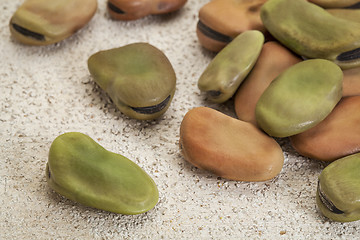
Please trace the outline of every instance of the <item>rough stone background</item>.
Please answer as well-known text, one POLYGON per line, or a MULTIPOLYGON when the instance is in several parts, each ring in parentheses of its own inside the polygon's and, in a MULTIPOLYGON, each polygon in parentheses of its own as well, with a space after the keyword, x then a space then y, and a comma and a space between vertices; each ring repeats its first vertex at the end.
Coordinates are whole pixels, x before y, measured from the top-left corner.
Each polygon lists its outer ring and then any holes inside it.
POLYGON ((111 21, 106 10, 106 0, 99 0, 97 13, 88 25, 71 38, 51 46, 33 47, 21 45, 10 37, 8 21, 23 0, 1 0, 0 5, 0 107, 0 239, 359 239, 360 222, 346 223, 332 222, 322 216, 316 207, 315 196, 318 176, 325 164, 298 155, 292 148, 287 139, 278 140, 284 150, 285 162, 282 172, 273 180, 261 183, 229 181, 193 167, 185 161, 178 148, 179 127, 183 117, 189 109, 199 106, 209 106, 235 117, 231 100, 224 105, 208 104, 196 86, 198 78, 214 55, 203 49, 199 44, 195 32, 198 10, 209 0, 189 0, 185 7, 179 12, 163 16, 151 16, 132 22, 111 21), (126 216, 89 208, 73 202, 55 193, 47 186, 44 173, 50 143, 59 135, 69 131, 78 131, 89 135, 107 149, 124 155, 133 160, 153 177, 160 191, 160 200, 154 209, 142 215, 126 216), (128 118, 118 111, 105 93, 94 84, 87 69, 87 60, 90 55, 98 51, 126 45, 135 42, 147 42, 159 48, 168 56, 177 74, 177 90, 173 101, 166 114, 156 121, 139 121, 128 118))

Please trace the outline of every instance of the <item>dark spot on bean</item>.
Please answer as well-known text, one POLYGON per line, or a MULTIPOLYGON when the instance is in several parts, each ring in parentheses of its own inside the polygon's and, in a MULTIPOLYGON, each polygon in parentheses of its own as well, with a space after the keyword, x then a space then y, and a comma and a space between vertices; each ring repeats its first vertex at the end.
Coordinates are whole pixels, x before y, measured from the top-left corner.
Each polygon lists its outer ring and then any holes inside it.
POLYGON ((51 174, 48 164, 46 166, 46 170, 47 176, 50 180, 51 177, 51 174))
POLYGON ((355 4, 345 8, 350 9, 360 9, 360 2, 356 3, 355 4))
POLYGON ((108 3, 108 8, 112 11, 119 14, 125 14, 125 13, 124 11, 117 7, 113 4, 109 2, 108 3))
POLYGON ((258 5, 253 6, 252 5, 249 9, 250 12, 259 12, 261 7, 263 4, 256 4, 258 5))
POLYGON ((170 101, 171 95, 169 95, 165 100, 160 103, 156 105, 144 107, 131 107, 134 111, 143 114, 153 114, 158 112, 165 108, 169 101, 170 101))
POLYGON ((198 22, 197 27, 199 30, 201 32, 206 36, 217 41, 224 42, 224 43, 228 43, 232 41, 233 39, 230 37, 216 31, 205 25, 203 22, 199 21, 198 22))
POLYGON ((27 37, 30 37, 39 41, 45 41, 45 39, 44 35, 31 31, 17 24, 12 24, 13 28, 18 32, 23 35, 27 37))
POLYGON ((211 97, 218 97, 222 94, 221 91, 220 91, 210 90, 212 91, 208 91, 207 94, 211 97))
POLYGON ((320 182, 318 182, 318 189, 317 189, 319 197, 322 203, 332 212, 336 214, 343 214, 344 212, 337 208, 326 196, 322 191, 321 189, 320 182))
POLYGON ((342 61, 350 61, 355 60, 360 58, 360 48, 359 48, 352 50, 342 53, 337 56, 337 60, 342 61))

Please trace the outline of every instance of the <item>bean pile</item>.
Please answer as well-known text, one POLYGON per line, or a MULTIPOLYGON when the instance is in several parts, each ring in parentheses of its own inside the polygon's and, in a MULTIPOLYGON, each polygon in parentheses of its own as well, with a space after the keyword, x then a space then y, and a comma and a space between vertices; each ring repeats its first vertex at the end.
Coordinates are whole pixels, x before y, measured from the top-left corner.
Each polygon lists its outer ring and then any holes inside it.
POLYGON ((263 181, 276 176, 280 171, 284 160, 274 153, 279 150, 279 146, 267 137, 289 137, 294 148, 302 155, 324 161, 332 162, 319 177, 317 196, 317 204, 325 216, 337 221, 354 221, 360 219, 360 157, 359 153, 360 145, 358 127, 360 120, 359 110, 360 54, 360 18, 357 1, 324 1, 288 0, 248 1, 225 1, 224 5, 233 6, 226 14, 220 13, 229 20, 243 17, 252 22, 242 29, 236 26, 229 30, 229 24, 223 28, 219 27, 224 21, 215 12, 213 7, 222 3, 213 0, 200 10, 197 32, 200 41, 206 49, 219 52, 208 66, 198 81, 198 86, 209 101, 222 103, 233 97, 237 119, 232 118, 214 110, 202 107, 189 111, 184 118, 180 130, 180 141, 183 154, 188 161, 196 166, 228 179, 250 181, 263 181), (250 37, 250 33, 255 31, 262 35, 257 41, 250 37), (250 18, 242 12, 250 12, 258 17, 250 18), (250 68, 245 72, 241 64, 250 68), (237 16, 235 9, 242 7, 237 16), (237 44, 240 40, 247 45, 237 44), (255 62, 248 60, 255 56, 255 62), (257 52, 260 43, 261 52, 257 52), (266 138, 268 143, 264 144, 266 138))
MULTIPOLYGON (((324 215, 336 221, 354 221, 360 219, 360 139, 358 135, 360 117, 358 109, 360 102, 360 5, 359 0, 213 0, 200 9, 196 32, 200 43, 207 49, 218 53, 204 71, 198 81, 198 88, 206 94, 208 101, 222 103, 233 98, 237 120, 208 107, 198 107, 191 110, 185 115, 180 127, 180 144, 185 159, 196 166, 228 179, 246 181, 263 181, 271 179, 280 174, 284 161, 282 149, 273 137, 289 137, 294 148, 302 155, 330 163, 319 176, 317 196, 317 204, 324 215)), ((51 147, 46 172, 49 186, 59 193, 73 200, 93 207, 124 214, 137 214, 145 212, 154 207, 158 200, 158 190, 153 180, 138 166, 123 156, 107 151, 86 135, 79 133, 68 133, 57 137, 51 147)), ((166 56, 158 49, 146 43, 134 43, 129 45, 96 53, 88 59, 88 68, 96 83, 107 92, 119 110, 130 117, 145 120, 157 118, 167 110, 174 95, 176 82, 175 72, 166 56)), ((26 0, 12 16, 9 25, 12 36, 21 43, 31 45, 46 45, 56 43, 69 37, 88 23, 96 12, 97 0, 26 0)), ((111 18, 119 20, 134 20, 153 14, 162 14, 175 11, 184 6, 187 0, 109 0, 107 8, 111 18)))

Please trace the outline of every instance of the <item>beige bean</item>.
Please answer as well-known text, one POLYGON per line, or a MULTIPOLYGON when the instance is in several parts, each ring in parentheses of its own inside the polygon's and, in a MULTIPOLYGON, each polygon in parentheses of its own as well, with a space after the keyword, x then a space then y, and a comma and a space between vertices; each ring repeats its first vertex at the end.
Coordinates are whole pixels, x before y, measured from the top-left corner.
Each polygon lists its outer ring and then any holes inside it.
POLYGON ((274 41, 265 43, 258 59, 253 69, 247 78, 240 86, 235 96, 234 102, 236 114, 239 119, 257 125, 255 114, 255 110, 256 104, 262 94, 272 81, 287 68, 301 61, 301 59, 279 43, 274 41))
POLYGON ((275 140, 266 135, 252 124, 233 118, 213 109, 205 107, 198 107, 189 111, 185 116, 181 124, 180 131, 180 142, 185 159, 194 165, 199 168, 207 170, 221 177, 232 180, 249 181, 263 181, 271 179, 278 175, 282 168, 284 160, 282 150, 275 140))
POLYGON ((302 133, 290 137, 293 146, 301 155, 312 158, 324 161, 331 161, 355 153, 360 152, 360 135, 358 134, 360 131, 360 114, 359 110, 360 106, 360 96, 344 97, 329 115, 324 120, 314 127, 302 133))

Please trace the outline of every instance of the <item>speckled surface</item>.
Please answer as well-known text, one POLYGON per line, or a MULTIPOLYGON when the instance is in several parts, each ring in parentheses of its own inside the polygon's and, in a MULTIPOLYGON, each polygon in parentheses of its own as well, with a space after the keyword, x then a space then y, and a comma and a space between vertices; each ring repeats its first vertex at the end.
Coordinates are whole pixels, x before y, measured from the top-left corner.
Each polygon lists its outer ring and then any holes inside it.
POLYGON ((213 56, 199 45, 195 32, 198 9, 209 0, 190 0, 181 11, 164 16, 152 16, 132 22, 112 21, 106 11, 106 0, 99 0, 97 13, 89 24, 74 36, 58 44, 44 47, 30 47, 19 44, 10 37, 8 21, 22 0, 1 0, 0 5, 0 92, 0 147, 0 239, 360 239, 360 222, 340 223, 332 222, 322 216, 316 207, 315 196, 318 176, 325 164, 298 155, 289 144, 287 139, 278 140, 284 150, 285 162, 282 172, 273 180, 260 183, 229 181, 193 167, 184 160, 179 150, 179 127, 183 117, 189 109, 199 106, 210 106, 234 117, 232 101, 222 105, 208 104, 195 85, 198 78, 213 56), (153 177, 159 188, 160 200, 154 209, 142 215, 126 216, 89 208, 66 199, 55 193, 47 186, 44 173, 49 147, 56 136, 69 131, 78 131, 89 135, 108 150, 122 154, 133 160, 153 177), (159 48, 168 56, 177 74, 177 90, 173 101, 166 114, 156 121, 139 121, 130 119, 119 112, 104 93, 92 81, 87 68, 87 58, 97 51, 125 45, 134 42, 147 42, 159 48))

